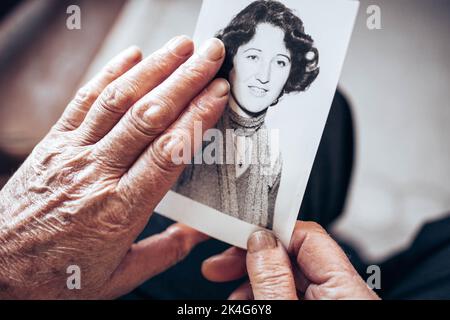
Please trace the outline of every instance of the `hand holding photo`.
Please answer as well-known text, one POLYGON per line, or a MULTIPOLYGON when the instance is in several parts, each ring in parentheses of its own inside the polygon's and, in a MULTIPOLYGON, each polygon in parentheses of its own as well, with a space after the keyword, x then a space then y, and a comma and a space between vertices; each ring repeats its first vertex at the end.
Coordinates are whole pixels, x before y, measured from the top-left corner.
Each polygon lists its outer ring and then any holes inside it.
POLYGON ((177 182, 155 210, 170 218, 187 224, 214 237, 245 249, 248 236, 258 228, 272 229, 286 246, 289 241, 294 226, 340 73, 356 15, 358 2, 346 0, 259 1, 237 0, 225 3, 209 0, 205 0, 202 7, 194 39, 197 44, 213 36, 222 40, 226 49, 226 57, 218 76, 228 80, 231 88, 229 102, 222 117, 214 129, 207 130, 201 138, 202 149, 187 166, 177 182))

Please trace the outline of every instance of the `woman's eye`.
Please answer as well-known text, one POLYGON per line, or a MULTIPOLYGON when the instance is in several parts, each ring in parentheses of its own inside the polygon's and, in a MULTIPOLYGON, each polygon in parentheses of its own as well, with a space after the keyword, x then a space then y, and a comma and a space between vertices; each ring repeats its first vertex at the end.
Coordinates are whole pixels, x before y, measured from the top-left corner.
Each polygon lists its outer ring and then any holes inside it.
POLYGON ((287 65, 285 61, 279 60, 278 59, 277 64, 281 67, 285 67, 287 65))
POLYGON ((257 61, 258 60, 258 56, 254 55, 251 55, 247 56, 247 59, 254 61, 257 61))

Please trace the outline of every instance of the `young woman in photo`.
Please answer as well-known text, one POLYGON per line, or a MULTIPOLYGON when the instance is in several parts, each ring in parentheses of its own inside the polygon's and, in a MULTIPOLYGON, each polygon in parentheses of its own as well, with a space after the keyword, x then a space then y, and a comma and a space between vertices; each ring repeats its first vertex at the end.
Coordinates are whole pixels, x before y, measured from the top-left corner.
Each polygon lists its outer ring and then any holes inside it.
POLYGON ((270 134, 265 125, 265 119, 269 108, 276 106, 284 94, 299 92, 306 90, 319 74, 318 61, 319 55, 311 37, 305 33, 302 20, 283 4, 277 1, 260 1, 252 3, 236 15, 227 26, 216 35, 226 45, 226 58, 218 76, 229 80, 231 91, 229 104, 217 125, 227 143, 227 130, 232 129, 232 146, 223 146, 222 163, 214 164, 196 164, 188 166, 181 176, 173 190, 194 200, 249 223, 271 229, 282 169, 282 159, 279 150, 271 145, 270 134), (232 163, 228 162, 230 149, 232 153, 232 163))

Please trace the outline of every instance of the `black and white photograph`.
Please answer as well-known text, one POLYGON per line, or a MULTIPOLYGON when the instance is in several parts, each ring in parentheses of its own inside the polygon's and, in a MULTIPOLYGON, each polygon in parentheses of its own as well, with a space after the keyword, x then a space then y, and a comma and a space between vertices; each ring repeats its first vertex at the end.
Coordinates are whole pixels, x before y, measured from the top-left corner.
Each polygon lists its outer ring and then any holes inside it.
POLYGON ((231 89, 228 104, 216 127, 205 132, 202 138, 202 148, 183 172, 172 189, 157 209, 159 213, 192 226, 208 234, 244 248, 245 238, 256 228, 264 228, 275 231, 284 241, 289 241, 289 236, 301 201, 337 82, 359 2, 345 1, 334 8, 333 3, 327 2, 325 7, 321 1, 234 1, 225 3, 205 0, 202 6, 194 38, 197 43, 212 36, 223 41, 226 51, 225 60, 217 76, 228 80, 231 89), (182 213, 186 207, 192 207, 195 214, 185 217, 182 213))

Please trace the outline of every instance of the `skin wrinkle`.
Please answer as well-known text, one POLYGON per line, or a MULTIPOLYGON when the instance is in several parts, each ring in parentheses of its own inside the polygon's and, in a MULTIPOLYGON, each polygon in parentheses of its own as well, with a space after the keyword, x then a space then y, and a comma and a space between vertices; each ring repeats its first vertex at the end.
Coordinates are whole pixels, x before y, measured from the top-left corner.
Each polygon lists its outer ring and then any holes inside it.
MULTIPOLYGON (((63 219, 59 219, 54 216, 42 213, 54 212, 56 208, 61 209, 61 203, 64 203, 64 208, 70 208, 70 201, 72 197, 74 201, 81 199, 86 203, 86 194, 90 193, 94 200, 92 202, 98 201, 101 193, 106 193, 109 191, 101 185, 97 185, 100 194, 93 193, 88 187, 85 191, 74 192, 72 191, 79 190, 82 183, 75 183, 76 179, 68 178, 69 183, 62 190, 59 184, 53 189, 52 187, 42 188, 40 183, 52 185, 54 181, 61 181, 61 174, 59 168, 49 171, 44 175, 40 168, 45 167, 38 162, 36 163, 31 162, 30 167, 30 171, 40 173, 35 175, 42 182, 34 181, 32 187, 30 188, 31 194, 50 193, 45 203, 32 203, 18 214, 16 221, 21 223, 13 227, 9 224, 6 234, 2 229, 1 236, 2 242, 8 244, 2 247, 2 251, 8 257, 5 262, 11 262, 15 261, 16 269, 14 273, 8 272, 8 277, 11 281, 22 283, 26 282, 30 287, 37 287, 43 285, 40 278, 45 279, 46 272, 38 273, 34 268, 38 267, 44 270, 50 265, 46 258, 42 258, 43 252, 51 244, 59 239, 54 237, 62 231, 67 231, 67 226, 58 226, 58 222, 64 221, 63 219), (21 239, 39 239, 39 247, 21 239), (33 270, 27 267, 27 263, 28 259, 35 261, 33 270), (32 215, 37 212, 39 215, 32 215)), ((117 220, 116 218, 110 219, 108 216, 99 216, 100 225, 104 225, 107 233, 122 226, 122 222, 120 222, 118 227, 109 221, 117 220)), ((73 247, 65 246, 65 250, 57 249, 53 251, 63 253, 67 252, 78 253, 73 247)), ((54 152, 49 156, 44 158, 44 163, 49 163, 58 154, 54 152)), ((76 167, 77 161, 75 158, 68 167, 76 167)), ((73 208, 79 208, 79 204, 75 204, 73 208)), ((51 253, 43 256, 52 257, 51 253)), ((91 231, 99 232, 97 224, 96 230, 91 231)), ((59 210, 59 215, 65 210, 59 210)))
MULTIPOLYGON (((121 164, 121 160, 119 156, 113 153, 109 155, 109 159, 105 157, 104 152, 99 152, 96 147, 93 151, 93 156, 99 164, 99 168, 104 167, 106 167, 111 168, 110 177, 113 179, 120 179, 121 175, 121 174, 125 169, 126 171, 126 166, 121 164)), ((109 145, 104 144, 103 148, 111 149, 110 148, 112 147, 109 145)), ((122 146, 122 147, 126 148, 125 141, 122 146)), ((131 134, 127 133, 127 137, 131 137, 131 134)))
MULTIPOLYGON (((60 185, 54 188, 58 190, 57 195, 51 187, 43 187, 39 183, 52 185, 53 182, 62 180, 59 167, 44 174, 41 168, 46 167, 39 162, 30 164, 30 171, 38 174, 33 175, 43 182, 34 181, 32 187, 30 188, 31 194, 50 193, 51 197, 44 203, 34 203, 20 212, 17 220, 22 222, 14 228, 8 227, 9 235, 2 231, 1 236, 3 243, 8 243, 8 246, 2 246, 3 251, 7 250, 8 262, 16 261, 15 265, 17 269, 13 274, 8 273, 8 278, 12 281, 18 283, 22 283, 26 282, 30 287, 38 287, 44 285, 40 279, 46 279, 46 271, 40 274, 33 269, 26 268, 28 259, 18 259, 19 253, 24 257, 35 261, 34 266, 39 267, 45 270, 49 265, 46 260, 38 257, 45 249, 45 243, 52 243, 55 235, 65 229, 55 224, 63 219, 58 219, 49 223, 47 220, 47 215, 39 216, 30 215, 34 212, 53 212, 55 208, 61 209, 60 204, 65 203, 64 208, 70 208, 70 200, 72 196, 73 200, 82 199, 86 203, 86 193, 90 193, 94 200, 94 204, 98 200, 99 196, 87 188, 87 191, 81 191, 79 185, 74 184, 75 180, 70 177, 65 179, 71 182, 62 189, 60 185), (23 241, 20 239, 39 239, 41 243, 41 250, 30 244, 23 241), (78 193, 72 192, 79 189, 78 193), (25 224, 28 228, 22 228, 25 224)), ((119 222, 119 226, 109 222, 117 219, 109 219, 109 217, 99 215, 100 225, 106 226, 107 232, 121 227, 124 222, 119 222)), ((51 163, 58 154, 55 150, 47 157, 45 157, 43 163, 51 163)), ((80 250, 67 250, 68 246, 66 246, 66 251, 57 249, 56 252, 64 253, 68 251, 76 254, 80 250)), ((74 159, 69 167, 77 167, 77 159, 74 159)), ((105 192, 105 188, 98 184, 97 187, 101 192, 105 192)), ((74 204, 73 208, 79 208, 79 204, 74 204)), ((65 210, 60 210, 60 215, 65 210)), ((52 280, 46 280, 47 283, 52 280)))
MULTIPOLYGON (((132 179, 137 184, 143 183, 143 181, 154 181, 153 177, 150 175, 141 176, 137 177, 130 177, 130 173, 128 172, 121 177, 116 187, 116 193, 121 197, 124 202, 125 207, 138 207, 141 202, 142 197, 146 195, 149 199, 157 197, 155 189, 152 188, 151 191, 146 193, 145 191, 140 189, 138 190, 131 188, 130 187, 132 179)), ((154 208, 148 207, 149 211, 153 211, 154 208)))
POLYGON ((159 171, 164 172, 164 176, 168 178, 168 182, 171 176, 174 176, 174 169, 181 166, 180 165, 173 163, 171 159, 172 154, 170 149, 169 151, 167 147, 170 143, 173 143, 172 139, 168 138, 161 138, 156 140, 154 144, 152 144, 149 150, 151 154, 154 161, 154 165, 158 167, 159 171))
MULTIPOLYGON (((254 252, 247 252, 246 256, 241 256, 241 262, 245 262, 247 273, 251 282, 253 294, 255 299, 296 298, 311 300, 326 299, 379 299, 375 292, 371 290, 353 267, 345 254, 333 239, 317 223, 297 221, 288 251, 284 251, 282 246, 272 249, 266 247, 254 252)), ((202 266, 202 273, 208 280, 220 282, 236 280, 244 276, 245 272, 238 272, 230 269, 230 264, 226 258, 232 249, 228 250, 205 261, 202 266)), ((232 292, 230 298, 253 299, 246 291, 246 284, 232 292)), ((240 264, 237 260, 234 264, 240 264)))
MULTIPOLYGON (((208 79, 211 72, 209 70, 211 69, 206 65, 199 65, 195 63, 195 60, 200 60, 201 56, 196 53, 195 57, 185 64, 180 67, 180 73, 188 75, 185 79, 185 83, 179 83, 176 85, 187 87, 195 87, 196 84, 205 82, 208 79)), ((209 62, 210 64, 214 64, 214 62, 209 62)))
POLYGON ((282 250, 282 244, 278 242, 278 246, 272 249, 266 248, 260 251, 247 254, 247 265, 249 265, 250 271, 249 276, 252 287, 255 294, 255 299, 258 299, 262 297, 269 299, 275 299, 278 297, 293 299, 297 299, 293 276, 289 258, 286 253, 282 250), (266 258, 271 257, 270 260, 266 258))
MULTIPOLYGON (((186 227, 147 240, 121 274, 114 273, 126 258, 132 244, 147 223, 153 210, 179 174, 181 166, 171 166, 168 133, 182 132, 192 137, 192 128, 185 122, 185 109, 200 91, 212 81, 222 62, 221 58, 213 63, 203 56, 190 59, 189 67, 179 68, 188 57, 177 57, 165 48, 137 65, 128 61, 136 57, 122 55, 122 63, 112 63, 108 72, 102 72, 89 83, 89 90, 96 89, 100 97, 87 92, 78 93, 61 117, 0 192, 0 298, 88 298, 114 298, 124 294, 145 280, 137 270, 148 268, 160 272, 185 257, 195 244, 204 240, 186 227), (169 119, 158 138, 152 141, 141 134, 128 135, 119 129, 128 129, 124 123, 128 119, 123 116, 132 105, 153 90, 174 102, 172 117, 161 113, 162 120, 169 119), (78 265, 82 272, 82 290, 67 290, 66 281, 68 276, 66 272, 68 265, 78 265), (149 266, 137 265, 133 261, 150 264, 149 266), (111 160, 124 164, 114 166, 111 160), (172 80, 160 83, 170 76, 172 80)), ((225 105, 225 99, 217 99, 207 106, 209 110, 190 111, 189 117, 203 122, 208 128, 212 126, 211 119, 218 119, 225 105)), ((216 40, 216 49, 221 43, 216 40)))
MULTIPOLYGON (((143 115, 137 115, 136 112, 137 112, 133 107, 130 112, 128 117, 130 125, 134 127, 139 133, 141 135, 150 139, 152 139, 162 132, 166 126, 156 126, 157 122, 153 123, 149 123, 143 119, 143 115)), ((155 105, 161 105, 163 109, 167 109, 171 110, 168 104, 170 102, 166 102, 161 99, 157 99, 160 100, 156 102, 155 105)), ((152 109, 152 106, 148 107, 152 109)))
POLYGON ((333 300, 350 299, 354 296, 354 292, 358 288, 354 285, 348 285, 354 283, 346 274, 341 273, 330 276, 326 283, 322 284, 314 284, 309 286, 305 294, 306 296, 310 297, 324 299, 333 300))
MULTIPOLYGON (((121 116, 122 112, 123 106, 127 106, 131 105, 134 101, 131 97, 135 95, 128 95, 128 93, 122 89, 122 84, 115 82, 107 86, 104 92, 99 96, 98 103, 99 108, 101 113, 107 114, 111 114, 111 116, 121 116)), ((135 88, 132 89, 128 88, 129 91, 136 92, 135 88)))
POLYGON ((176 56, 169 50, 165 48, 157 51, 153 54, 152 53, 151 59, 147 60, 147 64, 153 68, 152 73, 156 76, 160 76, 159 81, 162 81, 168 77, 166 76, 162 76, 160 75, 165 75, 167 74, 167 70, 171 70, 172 68, 171 67, 172 63, 168 61, 172 60, 167 58, 167 54, 169 54, 176 58, 178 61, 184 59, 176 56))
MULTIPOLYGON (((153 134, 159 134, 167 128, 167 124, 171 122, 174 112, 177 108, 177 106, 174 101, 174 100, 169 97, 165 97, 163 92, 159 92, 163 90, 155 90, 148 98, 144 98, 142 104, 138 108, 134 108, 130 111, 135 114, 134 115, 136 119, 142 119, 144 116, 144 112, 153 108, 158 107, 159 112, 155 113, 152 119, 152 123, 148 123, 142 120, 145 126, 150 125, 154 126, 154 130, 158 130, 153 134)), ((174 84, 181 85, 181 84, 174 83, 174 84)))
MULTIPOLYGON (((70 184, 61 189, 62 186, 40 188, 39 183, 51 183, 61 180, 61 178, 53 179, 55 175, 61 176, 58 169, 48 171, 45 175, 42 171, 34 176, 41 177, 33 182, 32 192, 25 203, 32 203, 28 207, 24 204, 15 209, 24 208, 16 214, 11 212, 9 216, 17 218, 21 223, 12 228, 9 222, 9 234, 1 233, 2 242, 8 244, 7 262, 1 265, 8 265, 15 261, 16 273, 9 272, 6 277, 4 272, 0 272, 0 278, 6 278, 16 284, 25 283, 31 288, 36 288, 52 282, 58 276, 54 274, 48 276, 48 272, 37 272, 37 270, 44 270, 50 265, 54 265, 54 263, 38 257, 38 251, 45 251, 45 246, 39 249, 20 239, 33 239, 42 243, 59 240, 53 236, 63 229, 67 233, 67 224, 57 225, 66 219, 60 217, 66 214, 76 215, 82 202, 86 207, 92 207, 93 212, 107 212, 95 208, 96 204, 113 193, 100 183, 96 185, 97 192, 88 187, 84 188, 83 181, 69 178, 70 184), (40 193, 51 193, 45 203, 33 203, 32 198, 40 193), (39 216, 31 216, 31 212, 39 212, 39 216), (26 267, 32 261, 33 268, 26 267), (58 215, 52 212, 58 208, 58 215), (32 253, 23 253, 24 249, 32 253), (57 207, 61 202, 65 205, 57 207), (47 180, 52 182, 38 182, 47 180), (10 254, 15 250, 17 254, 10 254)), ((104 229, 104 237, 123 228, 124 222, 119 219, 100 214, 97 218, 98 224, 94 223, 95 227, 89 227, 93 222, 82 218, 78 224, 85 224, 81 233, 86 240, 86 230, 95 235, 90 239, 95 238, 99 245, 103 244, 104 239, 96 239, 103 233, 98 230, 104 229), (99 225, 103 227, 98 229, 99 225)), ((76 255, 80 250, 75 248, 79 242, 73 239, 72 246, 63 245, 60 249, 56 248, 53 252, 76 255)), ((109 275, 99 274, 87 285, 95 287, 95 283, 102 283, 101 279, 109 275)), ((29 172, 38 172, 41 166, 39 163, 34 166, 30 166, 29 172)), ((48 161, 57 156, 56 153, 46 159, 48 161)), ((120 206, 121 200, 117 200, 116 206, 120 206)), ((113 212, 124 212, 114 208, 113 212)), ((6 217, 2 220, 15 221, 6 217)), ((47 252, 46 256, 51 257, 51 252, 47 252)), ((126 252, 122 252, 119 256, 124 256, 126 252)), ((111 263, 107 257, 105 263, 111 263)), ((118 264, 115 260, 111 265, 118 264)), ((99 290, 92 290, 93 294, 99 290)), ((76 167, 72 162, 71 167, 76 167)), ((4 252, 5 246, 1 246, 4 252)))

